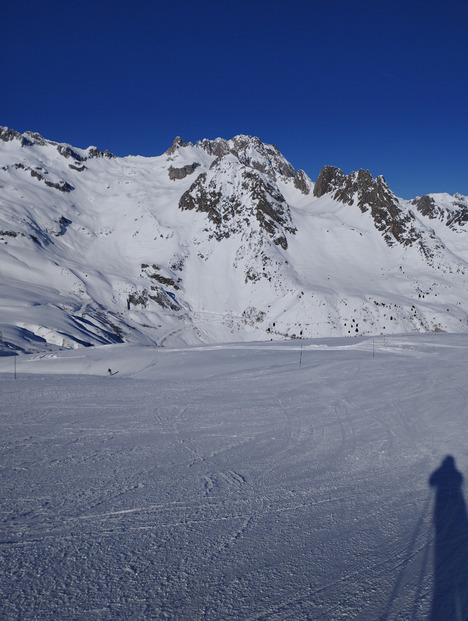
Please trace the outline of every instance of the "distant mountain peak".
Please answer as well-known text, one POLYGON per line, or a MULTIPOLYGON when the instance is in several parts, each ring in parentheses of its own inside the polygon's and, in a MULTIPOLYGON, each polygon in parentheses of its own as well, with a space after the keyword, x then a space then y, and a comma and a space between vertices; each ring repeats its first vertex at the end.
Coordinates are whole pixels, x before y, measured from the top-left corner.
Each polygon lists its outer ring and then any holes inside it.
POLYGON ((35 143, 27 137, 25 132, 25 136, 16 131, 4 126, 0 126, 0 139, 4 142, 10 142, 16 140, 20 142, 22 146, 29 146, 35 143))
POLYGON ((346 174, 335 166, 325 166, 314 184, 303 170, 296 171, 275 146, 248 135, 187 142, 178 136, 160 158, 120 158, 92 146, 85 149, 49 140, 34 132, 19 133, 4 127, 0 128, 0 330, 4 349, 32 350, 125 341, 166 344, 368 334, 422 330, 468 331, 468 247, 464 237, 468 232, 468 197, 433 194, 406 201, 395 196, 382 175, 375 178, 367 169, 346 174))
POLYGON ((189 145, 191 146, 191 143, 186 143, 180 136, 176 136, 171 146, 166 150, 165 154, 168 155, 172 155, 176 153, 177 149, 181 147, 185 147, 189 145))
POLYGON ((294 234, 296 229, 292 226, 289 207, 283 195, 270 179, 269 175, 262 173, 257 166, 240 165, 235 161, 224 156, 216 158, 208 172, 201 173, 179 200, 179 207, 183 210, 194 209, 199 212, 205 212, 215 227, 214 235, 219 240, 253 227, 258 226, 278 245, 287 249, 286 233, 294 234))
POLYGON ((341 169, 331 166, 324 166, 314 186, 314 196, 319 197, 328 194, 335 200, 348 205, 356 204, 363 213, 370 211, 376 227, 384 236, 387 244, 392 245, 396 242, 406 245, 415 241, 417 235, 414 229, 414 216, 404 208, 388 186, 383 176, 373 177, 369 170, 360 169, 346 176, 341 169))

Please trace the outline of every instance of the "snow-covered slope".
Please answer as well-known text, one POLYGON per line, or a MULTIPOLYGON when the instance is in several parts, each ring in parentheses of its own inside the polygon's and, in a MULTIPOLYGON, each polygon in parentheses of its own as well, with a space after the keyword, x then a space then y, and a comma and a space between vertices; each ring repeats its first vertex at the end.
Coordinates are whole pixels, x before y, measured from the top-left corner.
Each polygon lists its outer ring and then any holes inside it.
POLYGON ((2 509, 0 513, 0 619, 111 621, 123 619, 218 621, 350 621, 451 620, 468 618, 468 525, 462 480, 468 473, 468 450, 466 440, 468 335, 416 334, 406 335, 158 348, 125 344, 0 358, 2 509))
POLYGON ((275 147, 249 136, 186 143, 179 137, 161 157, 117 157, 92 147, 85 150, 47 140, 37 134, 0 128, 0 328, 4 349, 32 350, 47 347, 72 347, 125 341, 143 344, 180 344, 443 330, 451 332, 468 331, 467 242, 468 198, 436 194, 406 202, 395 197, 381 176, 374 180, 367 170, 346 176, 338 169, 325 166, 315 185, 302 170, 296 172, 275 147))

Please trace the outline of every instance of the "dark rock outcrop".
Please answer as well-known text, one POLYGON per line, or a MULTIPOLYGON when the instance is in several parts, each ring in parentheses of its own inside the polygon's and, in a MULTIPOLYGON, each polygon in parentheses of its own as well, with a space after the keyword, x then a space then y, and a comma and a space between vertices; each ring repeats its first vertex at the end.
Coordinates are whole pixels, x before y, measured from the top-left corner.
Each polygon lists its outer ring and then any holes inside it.
POLYGON ((345 181, 346 177, 340 168, 325 165, 322 169, 315 183, 313 194, 317 197, 319 197, 337 190, 345 181))
POLYGON ((255 167, 247 168, 225 158, 217 158, 211 167, 209 172, 200 174, 191 186, 182 196, 179 202, 180 210, 194 210, 205 213, 214 225, 213 234, 218 240, 228 237, 232 234, 242 232, 253 223, 253 219, 257 220, 260 226, 277 245, 287 249, 287 233, 293 234, 297 231, 292 225, 288 204, 276 185, 267 175, 260 173, 255 167), (230 194, 226 192, 225 178, 232 178, 230 194))
POLYGON ((330 194, 332 198, 345 204, 351 205, 356 204, 363 213, 370 211, 376 228, 382 233, 388 245, 392 245, 397 242, 406 245, 410 245, 416 241, 420 241, 420 235, 414 226, 415 222, 414 214, 410 211, 403 209, 398 200, 389 188, 383 176, 379 176, 374 179, 369 171, 361 169, 346 176, 338 167, 325 166, 320 173, 314 188, 314 195, 320 197, 326 194, 330 194))
POLYGON ((303 193, 301 194, 308 195, 310 192, 310 188, 307 175, 303 170, 299 169, 295 175, 293 182, 295 187, 303 193))
POLYGON ((164 309, 175 311, 180 311, 181 307, 170 294, 160 287, 152 286, 151 289, 151 293, 145 289, 140 292, 135 292, 128 295, 127 302, 127 307, 129 310, 131 306, 141 306, 146 308, 150 300, 155 302, 164 309))
POLYGON ((209 154, 218 158, 222 157, 230 152, 230 149, 228 141, 220 138, 216 138, 218 139, 212 140, 204 139, 204 140, 196 142, 196 146, 201 148, 209 154))
POLYGON ((61 180, 58 182, 54 182, 50 181, 45 177, 48 173, 42 169, 32 169, 28 168, 25 170, 30 170, 31 176, 39 180, 44 182, 47 186, 58 190, 62 192, 71 192, 74 188, 68 182, 61 180))
POLYGON ((47 140, 37 132, 25 131, 24 135, 28 141, 29 140, 32 144, 40 146, 45 146, 48 144, 57 144, 47 140))
POLYGON ((433 198, 427 195, 421 196, 423 197, 418 197, 411 201, 411 204, 414 205, 421 214, 430 218, 433 219, 441 215, 441 210, 437 208, 435 201, 433 198))
POLYGON ((115 158, 116 156, 108 150, 107 149, 103 151, 102 151, 95 147, 89 147, 88 150, 88 158, 84 158, 84 159, 93 158, 99 158, 103 157, 109 159, 115 158))
POLYGON ((174 140, 171 146, 165 153, 167 155, 172 155, 176 152, 179 147, 184 147, 190 145, 191 145, 191 143, 187 143, 179 136, 177 136, 174 140))
MULTIPOLYGON (((279 175, 288 178, 295 178, 296 172, 292 165, 284 158, 275 145, 264 144, 259 138, 245 135, 238 135, 230 140, 226 140, 219 138, 212 140, 205 139, 201 141, 197 141, 195 146, 202 149, 210 155, 214 156, 219 159, 229 154, 234 155, 240 163, 249 168, 252 168, 268 176, 275 181, 279 175)), ((177 138, 174 142, 175 146, 188 146, 181 139, 177 138)), ((173 153, 174 145, 168 152, 173 153)))
POLYGON ((453 229, 464 226, 468 221, 468 203, 464 197, 456 193, 452 202, 452 208, 448 210, 438 206, 433 196, 425 195, 412 200, 411 204, 415 206, 418 212, 431 219, 438 219, 445 222, 447 226, 453 229))
POLYGON ((192 164, 177 168, 170 166, 168 170, 168 175, 171 180, 179 180, 183 179, 194 172, 196 168, 201 165, 197 162, 192 163, 192 164))
POLYGON ((58 144, 57 146, 57 150, 60 154, 61 155, 66 158, 73 158, 75 161, 80 162, 84 161, 85 158, 82 157, 75 151, 70 147, 68 145, 64 145, 58 144))
POLYGON ((250 136, 240 135, 235 137, 230 141, 231 145, 231 152, 238 157, 239 161, 246 166, 253 168, 269 176, 272 180, 276 180, 277 175, 294 178, 296 174, 295 170, 292 166, 281 154, 275 145, 264 144, 259 138, 250 136))
POLYGON ((72 222, 72 221, 64 216, 61 216, 58 223, 60 228, 58 232, 55 233, 56 237, 64 235, 68 228, 72 222))
POLYGON ((468 205, 465 201, 464 203, 454 203, 458 208, 453 211, 447 218, 447 224, 450 228, 454 228, 455 225, 464 226, 468 221, 468 205))
POLYGON ((21 142, 21 146, 32 146, 33 142, 18 132, 7 127, 0 126, 0 140, 6 142, 10 142, 14 140, 17 140, 21 142))

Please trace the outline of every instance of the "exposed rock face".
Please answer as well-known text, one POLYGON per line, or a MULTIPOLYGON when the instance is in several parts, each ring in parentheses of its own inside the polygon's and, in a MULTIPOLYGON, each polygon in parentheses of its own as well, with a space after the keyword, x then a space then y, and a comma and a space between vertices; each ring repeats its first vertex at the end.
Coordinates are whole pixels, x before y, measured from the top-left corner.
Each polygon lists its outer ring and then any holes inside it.
POLYGON ((301 169, 297 171, 294 177, 294 181, 293 182, 295 187, 299 190, 305 195, 308 195, 310 192, 309 179, 305 172, 301 169))
POLYGON ((175 276, 168 268, 163 268, 155 264, 150 265, 142 262, 141 267, 140 277, 148 282, 148 286, 142 290, 133 291, 127 298, 127 308, 140 306, 146 308, 151 305, 151 301, 159 305, 163 309, 178 312, 182 309, 176 298, 176 294, 180 289, 175 276))
MULTIPOLYGON (((223 198, 221 192, 217 190, 215 182, 207 182, 207 174, 206 172, 199 175, 188 191, 184 193, 179 201, 179 207, 183 210, 194 210, 207 213, 210 220, 219 226, 222 222, 223 218, 223 214, 220 205, 223 198)), ((236 207, 240 207, 238 203, 232 201, 229 207, 233 216, 236 207)))
MULTIPOLYGON (((47 178, 48 172, 41 167, 37 167, 33 168, 29 167, 25 167, 21 162, 12 165, 12 169, 19 170, 29 171, 30 175, 34 178, 40 181, 45 183, 46 186, 53 188, 66 193, 71 192, 74 188, 67 181, 61 180, 55 182, 51 181, 47 178)), ((8 170, 8 167, 2 167, 3 170, 8 170)))
MULTIPOLYGON (((276 146, 262 143, 258 138, 244 135, 239 135, 230 140, 219 139, 198 141, 195 146, 215 157, 209 170, 199 175, 187 192, 183 193, 178 206, 183 210, 193 209, 207 214, 211 222, 215 224, 212 234, 219 240, 254 226, 254 222, 277 246, 287 249, 287 235, 296 233, 291 221, 290 209, 277 184, 278 179, 293 179, 295 187, 305 194, 310 192, 311 182, 303 171, 296 172, 289 162, 281 155, 276 146)), ((186 167, 182 169, 169 169, 169 174, 177 178, 184 174, 186 167)), ((172 148, 185 144, 177 138, 172 148)))
POLYGON ((322 170, 315 184, 314 191, 314 195, 319 197, 330 192, 334 199, 346 204, 352 205, 356 202, 364 213, 370 207, 384 206, 388 208, 398 204, 398 201, 388 187, 383 176, 380 176, 374 179, 369 171, 361 169, 346 176, 341 169, 329 166, 325 166, 322 170))
POLYGON ((32 146, 33 142, 18 132, 7 127, 0 126, 0 139, 5 142, 10 142, 14 140, 19 140, 22 146, 32 146))
POLYGON ((286 233, 294 234, 296 229, 292 226, 289 206, 280 191, 267 175, 259 172, 258 167, 242 166, 236 158, 231 155, 215 160, 208 172, 200 174, 189 189, 182 195, 178 206, 183 210, 194 210, 207 213, 208 217, 215 226, 215 237, 219 240, 228 237, 233 233, 241 232, 257 221, 263 231, 267 233, 274 243, 286 249, 287 245, 286 233))
POLYGON ((64 216, 60 216, 62 217, 59 220, 59 224, 60 230, 56 233, 54 234, 57 236, 61 236, 65 234, 72 221, 64 216))
POLYGON ((411 202, 423 216, 429 217, 431 219, 438 219, 445 222, 446 225, 451 228, 462 227, 468 222, 468 203, 464 197, 456 193, 453 198, 449 201, 450 206, 449 211, 436 203, 434 197, 427 195, 413 199, 411 202))
POLYGON ((441 215, 441 211, 438 207, 437 209, 435 201, 431 196, 425 195, 421 197, 418 197, 411 201, 412 205, 416 206, 417 210, 423 215, 433 219, 441 215))
POLYGON ((328 193, 332 193, 342 186, 345 181, 346 177, 340 169, 336 167, 326 165, 322 169, 315 183, 313 195, 317 197, 320 197, 328 193))
POLYGON ((171 146, 165 153, 167 155, 172 155, 176 152, 179 147, 184 147, 189 145, 190 144, 191 146, 191 143, 186 143, 185 140, 184 142, 180 136, 177 136, 174 140, 172 145, 171 146))
POLYGON ((447 218, 447 225, 452 228, 454 224, 455 225, 464 226, 468 221, 468 204, 465 199, 462 201, 458 201, 453 203, 453 205, 459 207, 447 218))
POLYGON ((196 168, 201 165, 197 162, 192 163, 194 164, 184 166, 179 168, 175 168, 171 166, 169 167, 168 172, 169 178, 172 180, 179 180, 183 179, 194 172, 196 168))
POLYGON ((162 287, 152 286, 151 289, 151 293, 145 289, 139 292, 135 292, 130 294, 127 299, 127 305, 129 309, 132 306, 141 306, 145 309, 148 305, 150 299, 164 309, 180 312, 180 307, 170 295, 169 293, 165 291, 162 287))
POLYGON ((43 138, 40 134, 36 132, 27 131, 23 134, 32 142, 30 143, 36 145, 40 146, 44 146, 50 142, 43 138))
POLYGON ((378 176, 375 180, 369 171, 361 169, 346 176, 338 167, 325 166, 320 173, 314 188, 314 195, 320 197, 326 194, 331 194, 332 198, 348 205, 357 204, 363 213, 370 211, 376 227, 383 235, 386 241, 390 246, 397 242, 408 246, 420 238, 414 226, 415 219, 411 211, 403 210, 398 200, 389 188, 383 176, 378 176))
POLYGON ((78 152, 67 145, 48 140, 42 137, 39 133, 35 132, 27 131, 22 134, 6 127, 0 126, 0 140, 7 142, 17 140, 21 142, 21 146, 41 146, 52 145, 56 146, 58 152, 65 158, 72 158, 77 162, 83 162, 90 158, 95 158, 104 157, 109 159, 116 157, 108 150, 102 151, 93 146, 88 148, 86 157, 81 156, 78 152))
POLYGON ((269 176, 272 180, 276 180, 278 175, 285 177, 295 177, 296 171, 292 166, 280 153, 275 145, 264 144, 256 137, 241 135, 235 137, 229 141, 230 152, 234 154, 242 164, 255 169, 269 176))
POLYGON ((30 170, 31 176, 36 178, 39 180, 44 182, 47 186, 58 190, 62 192, 71 192, 74 188, 67 182, 62 180, 58 182, 53 182, 49 180, 42 174, 36 170, 30 170))
MULTIPOLYGON (((274 181, 280 176, 287 178, 292 178, 296 176, 296 171, 288 161, 284 158, 275 145, 264 144, 259 138, 245 135, 239 135, 230 140, 226 140, 219 138, 212 140, 205 139, 201 141, 196 142, 195 147, 201 148, 207 153, 217 158, 221 158, 229 154, 234 155, 239 162, 249 168, 252 168, 268 176, 274 181)), ((177 148, 183 146, 194 146, 190 143, 186 143, 178 136, 166 154, 173 155, 177 148)))
POLYGON ((91 158, 101 158, 101 157, 110 159, 115 157, 114 153, 113 155, 109 150, 102 151, 95 147, 89 147, 88 150, 88 157, 91 158))
POLYGON ((173 273, 165 276, 161 271, 169 272, 167 268, 162 268, 155 264, 151 266, 147 264, 141 264, 141 276, 146 277, 163 285, 167 287, 170 287, 177 291, 180 287, 177 283, 173 273))
POLYGON ((63 157, 68 158, 72 158, 78 162, 82 162, 86 158, 83 158, 75 151, 70 147, 66 145, 59 145, 61 144, 57 145, 57 150, 63 157))
POLYGON ((222 157, 230 152, 229 141, 219 138, 213 140, 205 139, 201 141, 197 141, 196 146, 201 148, 205 151, 210 155, 217 157, 222 157))
POLYGON ((1 323, 10 333, 10 341, 28 350, 27 338, 19 323, 35 328, 37 335, 47 334, 52 346, 66 334, 72 344, 113 342, 117 339, 161 344, 229 341, 408 332, 414 330, 468 331, 468 266, 464 236, 468 217, 468 197, 430 194, 411 201, 396 198, 382 177, 375 178, 364 169, 347 175, 337 167, 325 166, 315 185, 302 170, 296 172, 274 145, 263 144, 258 138, 245 136, 188 143, 177 137, 165 156, 154 158, 117 158, 94 147, 83 149, 47 140, 38 134, 0 128, 0 259, 5 296, 0 299, 1 323))

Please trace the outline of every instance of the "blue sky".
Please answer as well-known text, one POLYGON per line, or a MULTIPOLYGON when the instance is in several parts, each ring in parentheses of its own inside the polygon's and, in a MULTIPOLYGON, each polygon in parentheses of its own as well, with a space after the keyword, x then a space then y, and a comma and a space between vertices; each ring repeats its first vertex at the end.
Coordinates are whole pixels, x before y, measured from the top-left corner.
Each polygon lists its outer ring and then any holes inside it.
POLYGON ((255 135, 266 142, 274 143, 295 168, 303 168, 314 181, 325 164, 340 166, 346 173, 364 167, 375 175, 383 174, 396 194, 406 199, 431 192, 468 193, 468 2, 464 0, 311 1, 149 0, 40 1, 6 0, 2 6, 0 46, 1 72, 0 124, 22 131, 36 130, 47 138, 82 147, 94 145, 118 154, 160 155, 178 134, 188 141, 218 137, 229 138, 240 133, 255 135))

